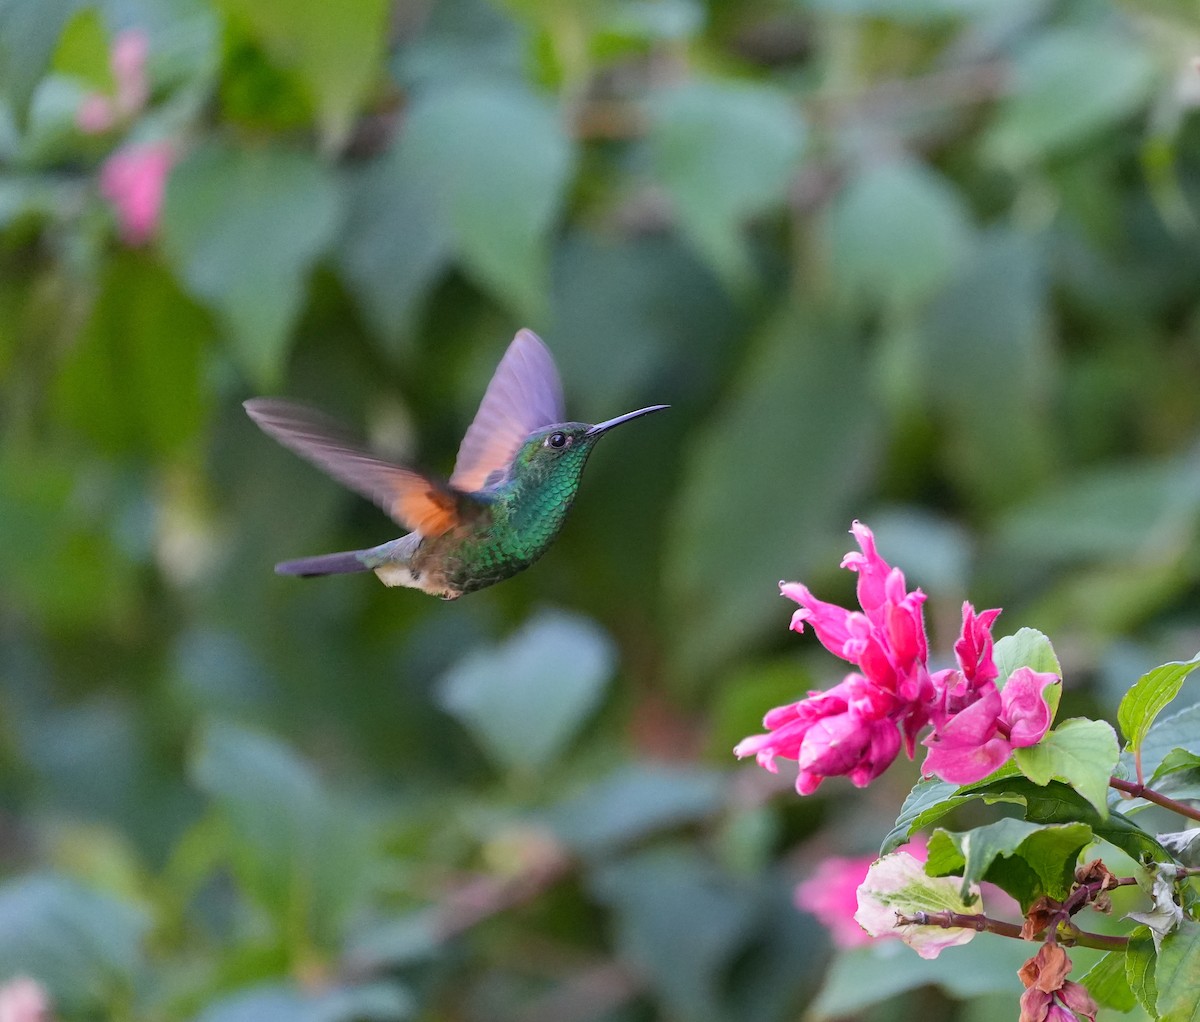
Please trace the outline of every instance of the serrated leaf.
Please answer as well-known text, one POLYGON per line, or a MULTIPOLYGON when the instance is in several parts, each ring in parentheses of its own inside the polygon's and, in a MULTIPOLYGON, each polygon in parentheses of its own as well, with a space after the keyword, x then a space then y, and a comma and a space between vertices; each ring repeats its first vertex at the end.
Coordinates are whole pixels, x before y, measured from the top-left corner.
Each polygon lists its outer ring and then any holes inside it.
POLYGON ((309 154, 278 148, 237 148, 211 142, 194 151, 176 167, 169 178, 162 218, 162 234, 165 251, 188 290, 215 312, 228 331, 240 362, 260 387, 269 388, 281 378, 289 332, 304 303, 307 274, 334 234, 339 216, 339 196, 331 176, 309 154))
POLYGON ((312 99, 326 147, 336 150, 347 136, 359 106, 381 71, 388 28, 388 5, 386 0, 340 0, 335 5, 322 0, 216 0, 218 8, 244 23, 276 65, 293 73, 302 81, 312 99))
POLYGON ((1046 784, 1052 777, 1064 780, 1082 794, 1102 816, 1107 815, 1108 783, 1119 758, 1119 749, 1115 731, 1107 722, 1076 718, 1065 721, 1050 732, 1036 745, 1015 750, 1014 759, 1024 775, 1039 784, 1046 784))
POLYGON ((1024 803, 1024 819, 1039 823, 1065 823, 1080 822, 1089 825, 1097 836, 1119 847, 1134 859, 1139 859, 1144 853, 1155 859, 1168 858, 1166 851, 1152 836, 1118 813, 1102 817, 1086 799, 1067 784, 1054 780, 1042 787, 1023 777, 1007 777, 1000 780, 985 782, 969 793, 989 803, 995 801, 1024 803))
MULTIPOLYGON (((892 829, 885 838, 880 850, 880 855, 886 854, 898 847, 919 831, 926 829, 959 806, 976 799, 969 789, 935 778, 926 778, 918 782, 907 795, 892 829)), ((979 783, 987 784, 1001 776, 1017 776, 1017 768, 1010 762, 994 774, 979 783)))
POLYGON ((1128 1012, 1136 1006, 1137 1000, 1127 977, 1127 953, 1125 949, 1109 951, 1079 979, 1099 1004, 1123 1012, 1128 1012))
POLYGON ((1014 88, 1000 107, 998 116, 984 142, 985 151, 998 161, 1017 166, 1078 145, 1125 116, 1148 98, 1155 76, 1153 63, 1133 34, 1117 34, 1101 21, 1096 26, 1064 28, 1037 34, 1017 56, 1014 65, 1014 88))
POLYGON ((1177 751, 1200 755, 1200 702, 1178 711, 1170 716, 1156 721, 1143 737, 1141 748, 1141 759, 1144 773, 1153 777, 1166 757, 1177 751))
POLYGON ((962 875, 960 893, 965 897, 969 885, 986 881, 994 883, 1014 897, 1025 911, 1042 894, 1061 900, 1070 890, 1079 853, 1094 839, 1091 828, 1082 823, 1043 825, 1012 819, 1005 819, 964 832, 935 831, 930 840, 927 872, 933 876, 962 875))
POLYGON ((1196 996, 1200 988, 1200 924, 1185 919, 1175 930, 1163 938, 1155 966, 1155 985, 1157 990, 1156 1015, 1159 1022, 1197 1022, 1200 1018, 1200 997, 1196 996))
POLYGON ((1145 1011, 1153 1017, 1156 1013, 1157 994, 1156 975, 1157 955, 1153 936, 1148 927, 1138 926, 1129 935, 1129 942, 1126 948, 1125 957, 1126 978, 1133 993, 1145 1011))
POLYGON ((548 275, 548 244, 550 232, 562 206, 573 169, 575 150, 554 107, 545 99, 516 86, 468 83, 419 96, 407 112, 404 130, 398 142, 401 158, 409 164, 446 230, 450 232, 465 271, 510 303, 526 321, 544 317, 548 275))
POLYGON ((1178 694, 1186 677, 1200 665, 1200 653, 1188 661, 1174 662, 1161 665, 1144 674, 1129 690, 1122 699, 1118 709, 1118 724, 1126 739, 1127 747, 1134 752, 1138 750, 1157 717, 1178 694))
POLYGON ((531 770, 547 766, 563 749, 595 707, 613 673, 616 654, 607 635, 585 618, 549 611, 534 618, 501 645, 467 654, 439 683, 438 694, 442 706, 472 732, 483 747, 503 768, 531 770))
POLYGON ((800 111, 784 95, 764 86, 715 81, 692 83, 662 94, 652 104, 649 146, 652 170, 670 194, 684 232, 721 277, 734 286, 745 286, 751 278, 751 265, 741 231, 746 219, 774 205, 783 205, 791 178, 798 168, 805 131, 800 111))
POLYGON ((832 263, 839 268, 839 281, 852 300, 869 299, 909 307, 920 302, 945 282, 963 261, 971 241, 969 214, 957 191, 931 168, 910 160, 868 164, 848 182, 831 206, 828 231, 832 263))

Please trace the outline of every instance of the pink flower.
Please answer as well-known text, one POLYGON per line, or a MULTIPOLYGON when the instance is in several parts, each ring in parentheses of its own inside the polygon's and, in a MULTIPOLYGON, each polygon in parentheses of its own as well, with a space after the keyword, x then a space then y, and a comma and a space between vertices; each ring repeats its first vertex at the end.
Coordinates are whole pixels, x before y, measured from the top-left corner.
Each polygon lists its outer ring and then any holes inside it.
POLYGON ((38 982, 28 977, 17 977, 0 986, 0 1022, 46 1022, 49 1018, 50 1005, 49 998, 45 990, 38 982))
POLYGON ((151 239, 156 232, 167 177, 174 161, 174 153, 170 144, 164 141, 129 145, 117 151, 105 161, 100 174, 100 191, 114 208, 123 240, 130 245, 140 245, 151 239))
POLYGON ((149 97, 149 87, 146 69, 149 41, 145 31, 136 28, 123 31, 117 35, 112 44, 109 61, 116 87, 115 96, 110 97, 98 92, 88 93, 76 113, 76 124, 85 134, 101 134, 113 128, 118 121, 131 118, 143 109, 149 97))
POLYGON ((740 757, 754 754, 761 765, 774 773, 778 755, 798 762, 797 792, 811 794, 825 777, 844 775, 861 788, 880 775, 898 755, 902 739, 911 758, 917 733, 927 723, 935 694, 927 666, 927 649, 922 608, 925 597, 919 590, 907 592, 902 571, 890 567, 876 552, 873 533, 856 521, 852 529, 862 551, 848 553, 842 566, 859 573, 858 596, 862 611, 851 611, 817 599, 802 583, 780 583, 781 593, 802 605, 792 616, 791 628, 801 633, 808 622, 827 649, 860 668, 828 692, 810 692, 807 699, 769 711, 763 722, 769 733, 744 739, 733 751, 740 757))
POLYGON ((1037 744, 1048 730, 1052 719, 1049 706, 1043 694, 1046 687, 1059 681, 1055 674, 1036 672, 1025 666, 1014 671, 1001 691, 995 683, 999 673, 994 661, 991 628, 1001 611, 992 609, 978 614, 970 603, 962 604, 962 630, 953 650, 959 667, 934 674, 933 684, 939 695, 931 714, 935 732, 923 741, 929 750, 921 770, 925 776, 935 775, 950 783, 967 784, 980 780, 1006 763, 1015 748, 1037 744))
POLYGON ((771 710, 763 720, 768 733, 749 737, 734 747, 736 756, 755 755, 760 765, 775 773, 777 756, 798 761, 797 792, 811 794, 825 777, 844 775, 861 788, 880 775, 898 755, 902 739, 907 755, 912 759, 919 731, 931 723, 935 733, 923 742, 930 748, 922 771, 961 785, 979 780, 1007 761, 1014 749, 1038 743, 1051 724, 1051 713, 1043 692, 1058 676, 1020 668, 1000 691, 991 629, 1001 610, 977 611, 964 602, 961 633, 954 646, 957 667, 930 673, 923 615, 924 594, 919 590, 908 591, 902 570, 890 566, 878 553, 872 532, 856 521, 851 529, 861 548, 846 555, 841 566, 858 573, 857 595, 861 610, 849 610, 818 599, 800 582, 781 582, 781 593, 799 603, 789 627, 801 633, 809 623, 826 649, 859 668, 828 692, 811 692, 801 701, 771 710))
POLYGON ((857 892, 874 860, 873 855, 856 858, 829 857, 821 862, 811 877, 797 885, 794 898, 797 907, 812 913, 828 929, 835 947, 848 949, 870 943, 874 939, 853 919, 858 907, 857 892))

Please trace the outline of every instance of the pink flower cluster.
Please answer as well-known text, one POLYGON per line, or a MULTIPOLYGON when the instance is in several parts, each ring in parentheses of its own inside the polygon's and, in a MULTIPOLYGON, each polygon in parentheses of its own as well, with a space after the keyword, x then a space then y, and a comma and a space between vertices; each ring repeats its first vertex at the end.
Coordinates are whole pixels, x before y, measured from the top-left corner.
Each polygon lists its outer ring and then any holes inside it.
POLYGON ((763 721, 768 733, 747 737, 733 750, 738 757, 754 755, 761 766, 776 773, 776 756, 798 761, 797 791, 803 795, 815 791, 825 777, 845 775, 858 787, 865 787, 894 761, 902 744, 912 759, 918 734, 932 724, 923 772, 960 785, 978 781, 1005 763, 1014 748, 1036 744, 1051 726, 1051 711, 1042 693, 1058 676, 1020 668, 1012 673, 1002 691, 998 686, 991 628, 1000 610, 977 612, 964 603, 962 632, 954 648, 957 667, 930 673, 923 613, 924 594, 920 590, 908 591, 902 570, 890 566, 876 551, 874 535, 857 521, 851 529, 861 548, 846 555, 841 566, 858 573, 857 596, 862 611, 851 611, 818 599, 801 583, 781 583, 781 592, 801 605, 792 617, 791 628, 800 633, 809 622, 826 649, 859 668, 827 692, 811 692, 804 700, 770 710, 763 721))
MULTIPOLYGON (((108 157, 101 168, 99 182, 100 192, 113 206, 122 239, 129 245, 142 245, 156 234, 167 178, 175 160, 174 148, 168 141, 129 142, 108 157)), ((102 134, 130 120, 142 111, 149 98, 149 84, 146 69, 149 40, 142 30, 132 29, 119 33, 112 43, 110 63, 116 87, 113 96, 93 92, 85 97, 76 114, 76 122, 81 131, 90 134, 102 134)))

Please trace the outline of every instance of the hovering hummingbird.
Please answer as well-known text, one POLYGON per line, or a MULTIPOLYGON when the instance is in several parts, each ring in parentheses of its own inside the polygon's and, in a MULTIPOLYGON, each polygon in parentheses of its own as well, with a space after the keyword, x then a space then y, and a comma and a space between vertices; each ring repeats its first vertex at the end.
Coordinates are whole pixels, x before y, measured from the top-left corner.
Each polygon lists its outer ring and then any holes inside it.
POLYGON ((276 573, 306 577, 373 570, 385 585, 411 587, 450 600, 508 578, 535 562, 555 539, 576 496, 586 461, 599 439, 615 425, 669 407, 655 404, 597 424, 565 421, 560 379, 549 350, 532 331, 519 330, 491 379, 480 406, 461 443, 449 482, 373 456, 324 413, 281 399, 259 398, 244 402, 248 414, 266 433, 340 482, 374 501, 410 532, 399 538, 368 549, 335 553, 282 562, 275 567, 276 573))

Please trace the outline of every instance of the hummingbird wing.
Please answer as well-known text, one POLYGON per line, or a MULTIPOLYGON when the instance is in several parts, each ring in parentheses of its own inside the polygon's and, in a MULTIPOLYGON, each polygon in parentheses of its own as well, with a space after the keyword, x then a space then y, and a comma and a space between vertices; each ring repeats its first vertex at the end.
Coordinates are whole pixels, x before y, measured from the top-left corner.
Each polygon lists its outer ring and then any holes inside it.
POLYGON ((410 468, 400 466, 374 456, 353 438, 336 420, 312 408, 281 399, 258 398, 244 402, 246 411, 259 427, 283 445, 320 468, 342 484, 372 500, 401 525, 426 537, 440 536, 458 523, 466 512, 465 495, 445 484, 410 468))
POLYGON ((544 426, 565 421, 561 383, 551 354, 539 337, 528 329, 521 329, 508 347, 490 382, 477 412, 461 443, 450 482, 457 489, 471 493, 482 489, 490 475, 497 470, 507 470, 528 435, 544 426))

